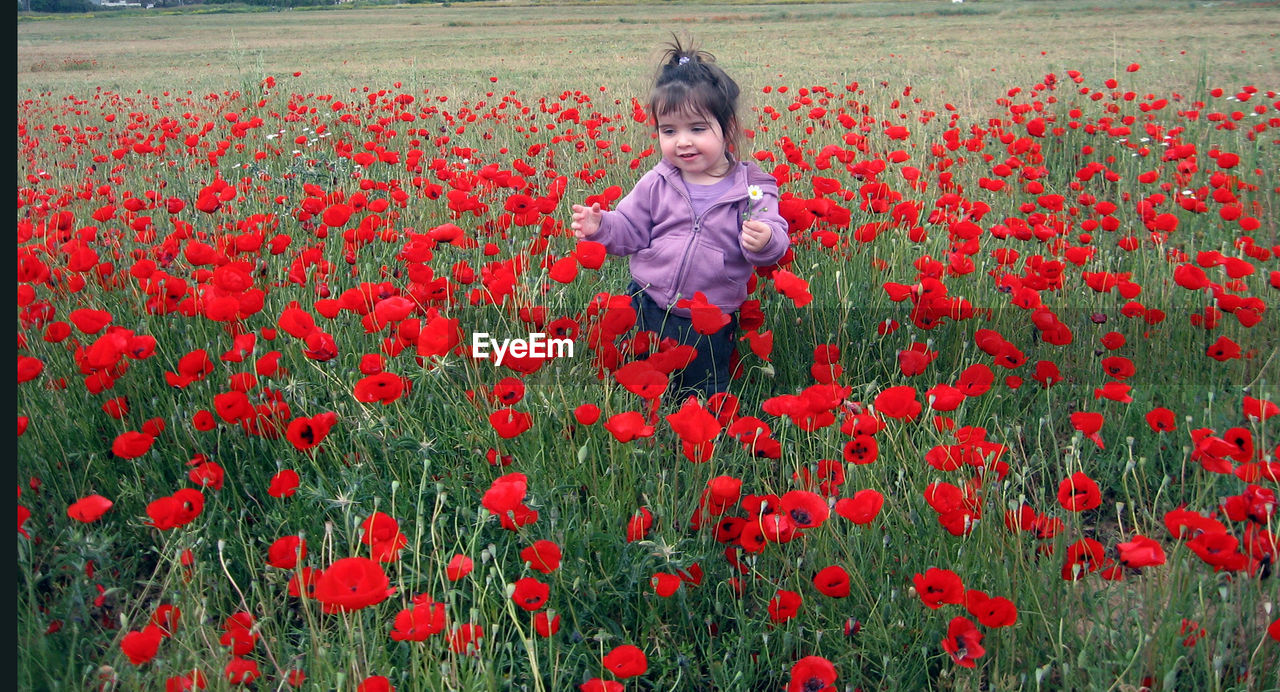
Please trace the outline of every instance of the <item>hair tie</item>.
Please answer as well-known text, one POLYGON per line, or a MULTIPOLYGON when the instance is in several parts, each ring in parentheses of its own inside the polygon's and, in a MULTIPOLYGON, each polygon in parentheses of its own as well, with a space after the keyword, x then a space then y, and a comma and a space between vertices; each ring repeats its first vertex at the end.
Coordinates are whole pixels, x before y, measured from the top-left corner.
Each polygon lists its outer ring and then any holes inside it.
POLYGON ((678 64, 680 65, 684 65, 688 63, 690 59, 688 56, 680 56, 678 60, 678 64))

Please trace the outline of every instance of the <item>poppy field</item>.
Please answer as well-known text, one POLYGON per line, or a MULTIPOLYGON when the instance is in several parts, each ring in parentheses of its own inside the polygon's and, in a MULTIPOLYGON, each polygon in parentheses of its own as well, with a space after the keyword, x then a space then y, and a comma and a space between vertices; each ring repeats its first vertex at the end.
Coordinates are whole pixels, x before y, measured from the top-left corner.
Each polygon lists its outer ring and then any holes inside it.
MULTIPOLYGON (((84 85, 62 91, 19 88, 17 104, 17 675, 20 689, 183 690, 482 690, 1275 689, 1280 678, 1278 317, 1280 294, 1280 84, 1203 74, 1198 83, 1172 85, 1137 53, 1109 53, 1008 83, 984 74, 980 103, 889 71, 815 80, 798 71, 745 81, 744 152, 777 179, 792 250, 751 277, 730 393, 702 400, 667 386, 691 349, 634 332, 626 262, 568 230, 571 204, 614 204, 660 156, 639 90, 581 73, 578 86, 556 90, 497 71, 457 83, 390 78, 351 85, 299 63, 208 89, 84 85), (548 339, 566 349, 495 348, 548 339)), ((686 303, 710 333, 726 317, 695 295, 686 303)), ((647 75, 647 44, 635 47, 635 73, 647 75)))

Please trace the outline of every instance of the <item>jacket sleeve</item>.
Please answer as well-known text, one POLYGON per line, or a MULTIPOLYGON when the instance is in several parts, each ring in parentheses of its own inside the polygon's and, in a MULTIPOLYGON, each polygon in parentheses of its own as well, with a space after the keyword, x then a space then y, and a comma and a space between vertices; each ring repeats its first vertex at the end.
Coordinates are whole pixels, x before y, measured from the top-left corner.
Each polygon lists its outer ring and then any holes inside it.
POLYGON ((659 173, 651 171, 639 180, 636 185, 617 205, 614 209, 603 213, 598 231, 588 239, 603 244, 610 255, 630 255, 650 245, 652 225, 652 198, 659 173))
POLYGON ((764 223, 772 229, 772 236, 764 248, 759 252, 743 251, 744 257, 754 266, 767 266, 775 264, 784 256, 790 244, 787 221, 779 214, 779 193, 775 179, 757 168, 748 179, 749 185, 758 186, 763 193, 762 199, 750 204, 751 218, 764 223))

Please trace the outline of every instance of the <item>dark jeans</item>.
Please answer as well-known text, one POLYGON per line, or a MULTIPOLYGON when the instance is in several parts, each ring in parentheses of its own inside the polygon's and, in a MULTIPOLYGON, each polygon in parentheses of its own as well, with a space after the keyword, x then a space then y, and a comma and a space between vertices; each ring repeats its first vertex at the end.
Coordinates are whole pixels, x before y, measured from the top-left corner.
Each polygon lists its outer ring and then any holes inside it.
POLYGON ((730 322, 714 334, 705 335, 694 330, 690 317, 683 317, 660 306, 636 283, 632 282, 628 289, 632 297, 632 306, 637 315, 636 330, 656 332, 659 339, 670 338, 697 349, 697 355, 687 368, 671 373, 668 393, 679 400, 691 393, 701 393, 704 397, 727 391, 730 379, 730 360, 734 351, 738 320, 736 312, 730 315, 730 322))

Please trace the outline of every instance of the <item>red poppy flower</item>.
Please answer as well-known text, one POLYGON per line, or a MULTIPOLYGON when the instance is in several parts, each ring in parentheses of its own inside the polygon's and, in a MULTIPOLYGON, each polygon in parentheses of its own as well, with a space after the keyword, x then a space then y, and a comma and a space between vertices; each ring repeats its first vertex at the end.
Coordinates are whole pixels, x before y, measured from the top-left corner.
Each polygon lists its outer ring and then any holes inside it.
POLYGON ((393 594, 395 589, 389 586, 389 579, 377 561, 361 557, 341 558, 324 570, 315 585, 313 596, 323 604, 326 612, 353 611, 380 603, 393 594))
POLYGON ((316 584, 323 571, 321 570, 309 567, 304 567, 295 573, 293 577, 289 580, 287 589, 290 596, 296 598, 313 598, 316 584))
POLYGON ((360 541, 368 546, 394 539, 399 532, 399 526, 397 521, 389 515, 379 511, 375 511, 362 522, 360 541))
POLYGON ((826 500, 816 493, 800 490, 793 490, 786 493, 781 497, 778 507, 778 511, 789 516, 796 528, 816 528, 826 521, 829 515, 826 500))
POLYGON ((1225 453, 1234 460, 1242 463, 1250 461, 1254 456, 1255 448, 1252 433, 1248 428, 1236 426, 1227 430, 1221 435, 1223 440, 1236 448, 1225 453))
POLYGON ((631 542, 641 540, 647 535, 653 524, 653 518, 651 513, 647 508, 641 507, 628 521, 626 529, 626 541, 631 542))
POLYGON ((222 467, 214 461, 202 461, 188 472, 188 478, 194 485, 210 488, 215 491, 222 490, 225 478, 225 473, 222 467))
POLYGON ((1220 362, 1232 359, 1237 359, 1241 358, 1241 348, 1236 342, 1225 336, 1219 336, 1217 340, 1207 348, 1206 355, 1220 362))
POLYGON ((858 491, 850 498, 843 498, 837 501, 834 508, 837 514, 858 525, 870 524, 878 515, 884 503, 884 496, 876 490, 868 489, 858 491))
POLYGON ((1234 536, 1226 533, 1203 533, 1187 542, 1187 546, 1194 552, 1207 564, 1215 568, 1215 571, 1240 571, 1248 565, 1248 557, 1239 552, 1240 541, 1234 536))
POLYGON ((940 568, 929 568, 924 574, 916 573, 913 578, 913 584, 919 597, 926 606, 932 609, 937 609, 946 604, 957 604, 963 602, 965 592, 961 578, 953 571, 940 568))
POLYGON ((669 573, 656 573, 651 576, 650 582, 656 594, 661 597, 666 598, 674 595, 684 581, 678 575, 669 573))
POLYGON ((516 472, 496 478, 482 498, 482 505, 492 513, 497 515, 501 515, 514 510, 521 505, 527 489, 527 477, 522 473, 516 472))
POLYGON ((994 374, 989 367, 984 364, 976 364, 964 369, 954 386, 969 397, 979 396, 989 391, 994 379, 994 374))
POLYGON ((767 608, 771 622, 779 623, 785 622, 796 616, 803 601, 800 593, 780 588, 769 602, 767 608))
POLYGON ((1002 597, 991 597, 979 590, 967 590, 965 597, 965 606, 967 611, 976 618, 984 626, 992 628, 1011 626, 1017 622, 1017 609, 1009 599, 1002 597))
POLYGON ((668 385, 668 378, 666 374, 659 372, 649 360, 630 362, 613 372, 614 379, 630 392, 647 400, 655 400, 662 395, 668 385))
POLYGON ((952 658, 955 663, 965 668, 975 668, 975 659, 985 655, 985 650, 981 644, 983 635, 969 619, 959 616, 952 619, 948 627, 947 637, 942 641, 942 647, 952 658))
POLYGON ((1168 511, 1163 518, 1166 528, 1174 538, 1182 540, 1189 540, 1203 533, 1226 533, 1226 526, 1216 519, 1182 508, 1168 511))
POLYGON ((339 227, 345 225, 355 211, 350 205, 339 202, 330 205, 323 212, 322 219, 325 225, 333 227, 339 227))
POLYGON ((497 410, 490 414, 489 419, 490 424, 501 438, 510 439, 518 436, 529 429, 532 425, 532 418, 530 414, 507 407, 497 410))
POLYGON ((909 422, 916 420, 922 409, 922 405, 916 399, 916 390, 912 387, 903 385, 889 388, 878 394, 874 401, 874 405, 878 414, 897 419, 904 419, 909 422))
POLYGON ((709 480, 707 484, 706 497, 710 506, 719 509, 713 514, 721 514, 728 508, 737 503, 741 495, 742 480, 733 476, 721 475, 709 480))
POLYGON ((1106 448, 1099 433, 1104 421, 1103 415, 1099 413, 1083 412, 1075 412, 1070 415, 1070 420, 1073 427, 1083 433, 1087 438, 1091 440, 1100 448, 1106 448))
POLYGON ((416 350, 419 357, 424 358, 446 355, 461 343, 462 335, 458 318, 446 318, 437 314, 429 319, 418 332, 416 350))
POLYGON ((217 426, 217 422, 213 415, 210 411, 202 409, 196 412, 193 416, 192 421, 193 427, 197 430, 204 432, 212 430, 217 426))
POLYGON ((531 577, 526 577, 518 580, 514 583, 511 598, 516 605, 528 611, 535 611, 541 608, 549 598, 550 586, 531 577))
POLYGON ((1273 490, 1254 484, 1250 484, 1243 493, 1227 498, 1221 506, 1230 521, 1239 522, 1249 521, 1258 526, 1264 526, 1269 523, 1277 508, 1277 501, 1276 494, 1273 490))
POLYGON ((1142 535, 1136 535, 1132 540, 1116 545, 1120 563, 1127 567, 1135 569, 1160 565, 1165 563, 1166 557, 1161 545, 1155 540, 1142 535))
POLYGON ((201 513, 204 505, 204 497, 198 490, 190 489, 181 489, 172 495, 158 499, 148 504, 146 511, 151 521, 151 525, 160 530, 167 530, 181 526, 190 522, 201 513))
POLYGON ((759 529, 764 540, 768 542, 779 543, 788 543, 802 533, 789 513, 778 511, 768 511, 760 514, 751 524, 759 529))
POLYGON ((599 269, 602 265, 606 256, 606 250, 604 245, 597 242, 584 240, 577 243, 573 252, 573 256, 580 262, 583 267, 590 269, 599 269))
POLYGON ((404 393, 404 380, 400 376, 387 372, 382 372, 360 379, 354 387, 354 396, 356 400, 365 403, 379 402, 384 405, 390 404, 398 399, 404 393))
POLYGON ((83 334, 95 334, 112 322, 112 315, 105 310, 87 309, 72 310, 68 318, 83 334))
POLYGON ((1040 383, 1044 389, 1059 383, 1063 379, 1056 363, 1046 360, 1041 360, 1036 363, 1036 367, 1032 378, 1040 383))
POLYGON ((230 684, 236 684, 249 685, 259 678, 261 674, 257 662, 253 660, 235 656, 226 665, 224 669, 224 676, 230 684))
POLYGON ((553 262, 549 268, 548 273, 549 278, 557 283, 566 284, 572 283, 578 277, 579 264, 575 257, 569 256, 560 259, 553 262))
POLYGON ((300 451, 305 451, 315 448, 323 441, 337 421, 337 413, 327 412, 308 418, 302 417, 292 420, 286 430, 286 437, 293 446, 300 451))
POLYGON ((1273 402, 1259 399, 1247 395, 1243 398, 1242 405, 1242 410, 1245 418, 1261 421, 1265 421, 1274 416, 1280 413, 1280 406, 1273 402))
POLYGON ((198 670, 193 670, 190 674, 173 676, 166 679, 165 692, 191 692, 206 689, 207 685, 207 681, 203 673, 198 670))
POLYGON ((1067 510, 1073 512, 1081 512, 1097 508, 1101 503, 1101 494, 1097 483, 1082 472, 1077 472, 1060 482, 1057 495, 1059 503, 1067 510))
POLYGON ((933 410, 941 412, 955 411, 966 397, 963 391, 948 384, 938 384, 924 393, 926 401, 933 410))
POLYGON ((305 348, 302 354, 309 359, 321 362, 326 362, 332 360, 338 356, 339 352, 335 339, 331 334, 317 330, 304 338, 305 348))
POLYGON ((355 692, 395 692, 395 688, 391 684, 387 677, 379 675, 376 675, 365 678, 357 687, 355 692))
POLYGON ((582 404, 574 409, 574 416, 578 423, 582 425, 592 425, 598 420, 601 414, 600 409, 593 404, 582 404))
POLYGON ((1099 399, 1103 398, 1122 403, 1132 403, 1133 399, 1129 392, 1133 388, 1129 385, 1113 381, 1105 384, 1100 388, 1094 390, 1095 399, 1099 399))
POLYGON ((797 308, 803 307, 809 304, 813 298, 809 290, 809 283, 792 273, 783 269, 775 269, 773 276, 774 288, 780 293, 790 299, 797 308))
POLYGON ((1120 380, 1124 380, 1132 377, 1136 370, 1135 366, 1130 359, 1120 356, 1112 356, 1102 359, 1101 364, 1105 372, 1110 376, 1120 380))
POLYGON ((458 581, 462 579, 470 573, 474 567, 474 563, 472 559, 462 554, 455 554, 450 560, 446 567, 446 577, 451 581, 458 581))
POLYGON ((791 668, 787 692, 836 692, 835 682, 839 679, 835 666, 827 659, 817 656, 807 656, 797 661, 791 668))
POLYGON ((245 392, 239 391, 230 391, 214 395, 214 408, 219 417, 225 422, 233 423, 250 418, 255 414, 255 408, 245 392))
POLYGON ((533 618, 533 623, 535 631, 541 636, 545 638, 550 637, 557 633, 560 628, 560 615, 553 613, 548 614, 548 611, 542 611, 535 614, 533 618))
POLYGON ((1171 410, 1163 407, 1157 407, 1148 412, 1145 417, 1147 423, 1153 432, 1162 433, 1176 430, 1176 426, 1174 414, 1171 410))
POLYGON ((183 388, 193 382, 202 380, 213 371, 214 365, 207 352, 203 349, 196 349, 186 354, 179 360, 177 373, 169 372, 165 374, 166 383, 171 387, 183 388))
POLYGON ((255 621, 251 614, 241 611, 230 616, 223 622, 223 633, 220 638, 220 644, 231 647, 233 656, 242 656, 251 652, 256 645, 259 636, 254 630, 255 621))
POLYGON ((131 631, 122 638, 120 646, 122 651, 134 666, 139 666, 152 660, 157 653, 160 643, 163 639, 163 631, 155 625, 149 625, 140 631, 131 631))
POLYGON ((306 541, 299 536, 293 535, 281 537, 272 543, 268 550, 267 565, 283 569, 292 569, 296 567, 298 562, 306 557, 306 541))
POLYGON ((393 620, 393 627, 389 636, 396 641, 424 641, 432 635, 443 632, 446 626, 445 605, 420 596, 415 598, 413 604, 399 612, 393 620))
POLYGON ((817 590, 827 596, 835 598, 843 598, 849 596, 851 589, 851 581, 850 576, 844 568, 838 565, 832 565, 818 571, 813 578, 814 585, 817 590))
POLYGON ((846 442, 843 447, 843 457, 845 461, 853 464, 862 465, 873 463, 878 457, 878 444, 871 435, 861 434, 846 442))
POLYGON ((525 383, 520 378, 507 376, 501 379, 488 394, 490 400, 508 406, 513 406, 523 399, 526 390, 525 383))
POLYGON ((67 513, 70 518, 85 523, 94 522, 113 506, 112 501, 100 495, 93 494, 82 498, 71 504, 68 508, 67 513))
POLYGON ((290 497, 296 493, 300 481, 298 473, 291 469, 284 469, 273 475, 268 490, 268 494, 273 497, 280 498, 290 497))
POLYGON ((714 439, 719 433, 722 427, 718 419, 701 406, 696 397, 689 397, 679 411, 666 417, 672 429, 681 440, 692 445, 697 445, 714 439))
POLYGON ((938 352, 931 349, 925 344, 919 343, 913 343, 908 348, 898 352, 897 358, 900 371, 904 376, 911 377, 923 373, 929 364, 938 358, 938 352))
POLYGON ((372 313, 373 317, 372 324, 376 329, 382 329, 385 325, 398 323, 406 319, 412 313, 416 306, 414 302, 403 296, 393 295, 378 301, 374 306, 372 313))
POLYGON ((154 437, 143 433, 132 431, 127 431, 117 436, 113 442, 111 451, 115 456, 125 459, 134 459, 147 453, 154 441, 154 437))
POLYGON ((655 431, 654 427, 646 424, 644 416, 637 411, 628 411, 611 416, 604 424, 605 429, 609 431, 618 442, 626 443, 636 439, 652 436, 655 431))
POLYGON ((603 665, 617 677, 624 679, 644 674, 648 669, 647 658, 641 649, 633 645, 623 644, 614 648, 602 658, 603 665))
POLYGON ((1072 581, 1083 579, 1088 574, 1110 566, 1110 562, 1105 556, 1105 548, 1101 543, 1093 539, 1084 538, 1068 546, 1067 552, 1061 572, 1062 579, 1072 581))
MULTIPOLYGON (((744 336, 738 340, 746 340, 753 354, 766 362, 770 362, 774 344, 772 331, 744 330, 744 336)), ((814 372, 830 372, 834 369, 839 371, 840 365, 820 365, 814 364, 814 372)), ((839 376, 837 372, 831 379, 839 376)))
POLYGON ((527 563, 531 569, 545 574, 549 574, 559 568, 562 555, 561 549, 556 543, 546 540, 540 540, 521 551, 521 559, 527 563))

